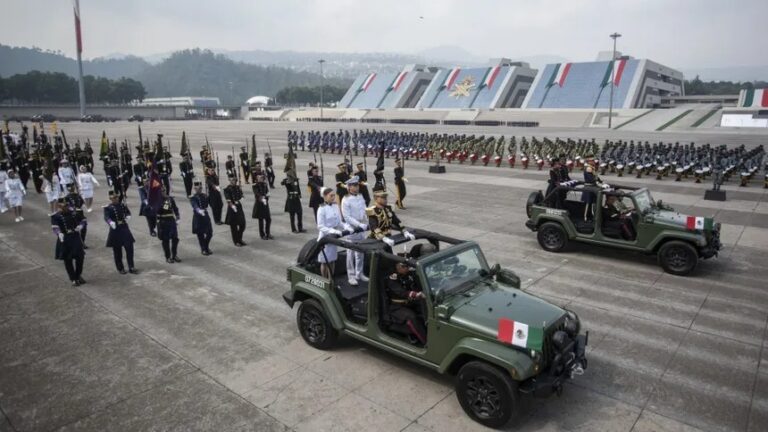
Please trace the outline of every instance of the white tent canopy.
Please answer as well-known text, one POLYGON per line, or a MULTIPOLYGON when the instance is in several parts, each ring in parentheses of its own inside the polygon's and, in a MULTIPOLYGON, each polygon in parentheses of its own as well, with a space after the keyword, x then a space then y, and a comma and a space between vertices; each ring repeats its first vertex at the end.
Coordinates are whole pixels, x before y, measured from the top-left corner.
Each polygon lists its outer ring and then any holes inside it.
POLYGON ((248 105, 265 105, 269 104, 270 98, 266 96, 254 96, 250 98, 246 101, 247 106, 248 105))

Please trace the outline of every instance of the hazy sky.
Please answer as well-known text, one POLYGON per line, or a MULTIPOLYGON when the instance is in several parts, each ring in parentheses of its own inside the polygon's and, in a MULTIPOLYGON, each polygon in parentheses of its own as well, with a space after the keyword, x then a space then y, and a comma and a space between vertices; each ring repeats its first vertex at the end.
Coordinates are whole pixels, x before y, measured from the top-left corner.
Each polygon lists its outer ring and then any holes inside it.
MULTIPOLYGON (((636 57, 646 57, 674 67, 710 67, 734 65, 764 65, 768 32, 768 0, 376 0, 81 0, 85 58, 91 58, 118 52, 145 55, 195 47, 241 50, 254 49, 312 51, 415 53, 423 49, 454 44, 482 57, 557 55, 576 61, 593 60, 599 50, 611 49, 608 34, 617 31, 623 34, 618 49, 636 57)), ((75 48, 71 0, 3 0, 0 43, 60 50, 73 57, 75 48)))

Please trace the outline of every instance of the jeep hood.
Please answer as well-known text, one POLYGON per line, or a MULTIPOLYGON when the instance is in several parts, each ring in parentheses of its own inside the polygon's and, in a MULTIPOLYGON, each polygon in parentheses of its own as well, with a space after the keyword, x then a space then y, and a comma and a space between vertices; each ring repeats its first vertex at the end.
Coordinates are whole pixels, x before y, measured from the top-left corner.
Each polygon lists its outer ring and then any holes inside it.
MULTIPOLYGON (((541 299, 514 288, 494 282, 490 284, 481 284, 452 299, 449 305, 449 314, 448 321, 452 324, 472 331, 479 332, 488 337, 509 343, 503 336, 505 326, 509 329, 510 321, 527 326, 528 333, 542 335, 549 326, 563 316, 564 310, 541 299)), ((541 350, 541 337, 531 338, 525 348, 541 350)))
POLYGON ((665 225, 680 229, 693 231, 694 229, 688 229, 689 218, 694 218, 694 224, 696 219, 701 219, 701 228, 697 229, 710 229, 714 224, 713 218, 707 217, 698 217, 680 213, 676 211, 668 210, 657 210, 651 214, 654 220, 654 224, 665 225))

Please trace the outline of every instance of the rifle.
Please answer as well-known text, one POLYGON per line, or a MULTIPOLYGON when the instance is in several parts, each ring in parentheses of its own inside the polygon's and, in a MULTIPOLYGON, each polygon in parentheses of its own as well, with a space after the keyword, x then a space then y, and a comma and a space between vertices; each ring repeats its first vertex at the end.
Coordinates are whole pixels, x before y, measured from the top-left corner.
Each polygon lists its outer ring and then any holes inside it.
POLYGON ((320 158, 320 162, 321 178, 323 182, 323 184, 325 184, 324 171, 324 167, 322 155, 321 153, 320 158))
POLYGON ((220 180, 220 167, 218 153, 216 155, 216 162, 217 178, 218 176, 220 180))
POLYGON ((234 145, 232 145, 231 148, 233 167, 233 173, 231 174, 235 174, 236 169, 237 171, 237 179, 238 183, 240 182, 239 171, 239 164, 236 163, 234 145))

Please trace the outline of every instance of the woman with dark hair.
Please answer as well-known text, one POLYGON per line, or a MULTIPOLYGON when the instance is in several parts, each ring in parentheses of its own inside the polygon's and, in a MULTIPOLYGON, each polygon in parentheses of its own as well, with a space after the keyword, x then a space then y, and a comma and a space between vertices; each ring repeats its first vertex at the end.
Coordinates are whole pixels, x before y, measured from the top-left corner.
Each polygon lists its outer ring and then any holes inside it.
MULTIPOLYGON (((335 235, 340 236, 351 234, 352 230, 343 222, 339 207, 336 203, 336 195, 333 189, 325 187, 322 191, 324 203, 319 209, 317 215, 318 241, 327 236, 335 235)), ((334 266, 337 259, 337 247, 333 244, 326 244, 320 252, 318 256, 318 260, 321 264, 321 275, 331 280, 334 273, 334 266)))

